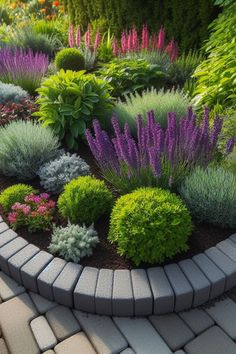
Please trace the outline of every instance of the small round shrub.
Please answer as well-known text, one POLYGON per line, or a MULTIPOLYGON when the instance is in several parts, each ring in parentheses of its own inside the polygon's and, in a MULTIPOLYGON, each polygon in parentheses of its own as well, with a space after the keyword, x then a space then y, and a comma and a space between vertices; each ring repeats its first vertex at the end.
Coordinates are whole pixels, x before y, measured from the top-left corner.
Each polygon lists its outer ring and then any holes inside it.
POLYGON ((18 103, 23 99, 27 98, 28 97, 28 93, 20 87, 12 84, 8 84, 6 83, 0 82, 0 104, 4 104, 9 102, 18 103))
POLYGON ((16 184, 11 186, 10 186, 0 193, 0 204, 3 209, 4 212, 7 213, 11 210, 11 208, 16 202, 20 203, 24 203, 24 198, 30 194, 38 192, 32 186, 24 184, 16 184))
POLYGON ((80 157, 75 154, 72 155, 68 153, 62 155, 56 159, 45 164, 40 168, 38 174, 40 178, 40 184, 48 191, 53 193, 58 194, 63 190, 64 185, 72 180, 80 176, 90 175, 90 169, 87 163, 80 157))
POLYGON ((83 56, 79 50, 75 48, 64 48, 56 54, 55 61, 56 66, 58 70, 62 69, 67 70, 78 71, 83 70, 85 65, 85 61, 83 56))
POLYGON ((205 170, 199 167, 198 167, 185 179, 180 188, 180 192, 181 196, 192 213, 192 216, 202 222, 206 222, 223 227, 227 227, 236 228, 236 175, 221 168, 216 168, 210 167, 205 170))
POLYGON ((57 157, 59 144, 58 139, 49 127, 44 127, 38 124, 36 124, 30 121, 16 121, 0 128, 0 172, 7 176, 14 176, 21 180, 25 180, 34 178, 42 164, 56 157, 57 157))
POLYGON ((92 249, 96 246, 99 241, 97 234, 92 225, 89 227, 84 226, 82 227, 78 225, 70 224, 66 227, 54 227, 51 242, 49 246, 49 251, 57 254, 62 257, 67 261, 71 260, 74 262, 78 263, 83 257, 92 255, 92 249))
POLYGON ((58 206, 59 210, 63 217, 67 218, 73 223, 78 223, 76 222, 84 223, 88 225, 97 220, 101 216, 105 214, 110 210, 112 203, 112 195, 104 183, 105 182, 89 176, 83 176, 69 182, 64 188, 64 192, 60 196, 58 200, 58 206))
POLYGON ((187 250, 187 240, 192 230, 191 218, 188 210, 179 197, 169 191, 156 188, 140 188, 133 192, 120 197, 116 202, 111 214, 109 236, 109 240, 117 244, 118 253, 132 260, 137 266, 142 262, 155 263, 163 262, 166 258, 173 257, 176 253, 187 250))

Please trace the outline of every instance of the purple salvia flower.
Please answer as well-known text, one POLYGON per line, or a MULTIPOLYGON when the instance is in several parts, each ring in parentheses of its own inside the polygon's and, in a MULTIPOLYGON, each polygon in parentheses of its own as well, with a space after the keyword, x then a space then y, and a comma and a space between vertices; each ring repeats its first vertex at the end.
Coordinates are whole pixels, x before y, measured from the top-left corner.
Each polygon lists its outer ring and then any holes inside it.
POLYGON ((151 147, 148 149, 149 163, 155 177, 160 178, 161 174, 161 168, 160 155, 159 155, 154 147, 151 147))
POLYGON ((132 138, 129 126, 127 122, 126 121, 124 128, 124 134, 127 141, 132 138))
POLYGON ((118 117, 113 116, 111 120, 112 121, 112 125, 116 136, 119 136, 121 133, 118 119, 116 118, 118 117))
POLYGON ((234 149, 234 145, 235 141, 234 143, 234 138, 230 138, 227 142, 226 144, 226 148, 225 150, 226 154, 230 154, 233 150, 234 149))
POLYGON ((210 140, 211 145, 211 149, 213 149, 215 148, 217 143, 218 137, 221 131, 223 123, 223 120, 218 116, 217 116, 214 121, 214 125, 211 133, 210 140))

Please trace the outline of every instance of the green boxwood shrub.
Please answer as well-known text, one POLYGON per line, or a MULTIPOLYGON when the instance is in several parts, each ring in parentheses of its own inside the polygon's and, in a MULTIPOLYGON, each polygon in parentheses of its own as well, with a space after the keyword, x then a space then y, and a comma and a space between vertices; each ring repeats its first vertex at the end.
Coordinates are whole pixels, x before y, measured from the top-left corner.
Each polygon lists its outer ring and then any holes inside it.
POLYGON ((58 70, 62 69, 67 70, 79 71, 84 69, 85 67, 85 61, 83 56, 79 49, 73 48, 64 48, 57 53, 55 59, 55 63, 58 70))
POLYGON ((205 170, 197 167, 194 172, 185 179, 180 189, 180 193, 187 206, 188 206, 193 216, 201 222, 206 222, 223 227, 236 227, 236 175, 221 168, 214 168, 210 167, 205 170))
POLYGON ((118 199, 112 211, 110 223, 109 240, 117 244, 118 253, 132 260, 137 266, 142 262, 154 263, 159 262, 163 262, 166 258, 173 257, 176 253, 187 250, 187 240, 192 230, 191 218, 188 210, 179 197, 172 193, 158 188, 140 188, 133 192, 123 196, 118 199))
POLYGON ((11 208, 16 202, 23 203, 24 203, 24 199, 27 195, 38 192, 32 186, 24 184, 16 184, 11 186, 10 186, 0 193, 0 206, 4 209, 2 210, 6 213, 10 212, 11 208))
POLYGON ((60 196, 58 200, 58 207, 60 212, 64 218, 68 218, 70 222, 75 223, 84 223, 88 225, 98 220, 97 219, 101 216, 105 214, 110 210, 112 203, 112 194, 108 189, 103 181, 97 179, 90 176, 82 176, 68 183, 64 188, 64 192, 60 196))

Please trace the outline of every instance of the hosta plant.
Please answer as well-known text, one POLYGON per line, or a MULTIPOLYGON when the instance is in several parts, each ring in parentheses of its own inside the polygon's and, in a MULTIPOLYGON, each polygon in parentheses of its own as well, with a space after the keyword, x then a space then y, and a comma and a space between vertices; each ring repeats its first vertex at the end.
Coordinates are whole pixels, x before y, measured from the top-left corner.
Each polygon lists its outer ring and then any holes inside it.
POLYGON ((7 188, 0 193, 0 205, 2 209, 5 213, 9 212, 12 206, 13 205, 18 202, 19 203, 23 203, 26 196, 30 194, 38 192, 32 186, 24 184, 16 184, 7 188))
POLYGON ((38 90, 39 98, 37 102, 40 106, 39 112, 35 113, 45 126, 50 126, 58 136, 60 140, 64 140, 70 149, 78 147, 77 140, 79 136, 84 136, 84 131, 90 124, 93 117, 103 120, 113 107, 113 102, 110 93, 111 88, 107 82, 92 75, 84 75, 84 71, 75 72, 68 70, 66 72, 62 70, 56 75, 54 75, 45 80, 42 85, 38 90))
POLYGON ((51 242, 49 246, 49 251, 57 254, 63 258, 67 261, 72 261, 77 263, 84 257, 92 255, 93 249, 99 241, 97 234, 92 225, 89 227, 72 224, 69 224, 65 227, 55 227, 54 225, 51 242))

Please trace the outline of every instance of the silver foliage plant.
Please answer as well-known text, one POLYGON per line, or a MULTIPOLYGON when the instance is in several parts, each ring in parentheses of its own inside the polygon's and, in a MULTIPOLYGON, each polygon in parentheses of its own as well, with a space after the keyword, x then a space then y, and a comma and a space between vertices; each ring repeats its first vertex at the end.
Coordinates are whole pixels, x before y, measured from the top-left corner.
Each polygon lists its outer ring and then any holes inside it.
POLYGON ((44 189, 51 193, 58 194, 63 190, 64 185, 73 179, 81 176, 90 175, 90 169, 87 163, 80 157, 75 154, 64 153, 64 154, 60 156, 56 159, 45 164, 39 169, 38 174, 40 178, 40 182, 44 189))
POLYGON ((72 224, 69 224, 65 227, 55 227, 54 225, 53 232, 51 242, 49 246, 49 251, 57 254, 62 257, 67 261, 71 260, 77 263, 84 257, 91 256, 93 252, 92 249, 96 246, 99 241, 96 230, 94 229, 93 224, 89 227, 72 224))
POLYGON ((18 103, 19 101, 28 97, 28 93, 20 87, 15 85, 11 84, 4 83, 0 81, 0 104, 4 104, 8 102, 18 103))

